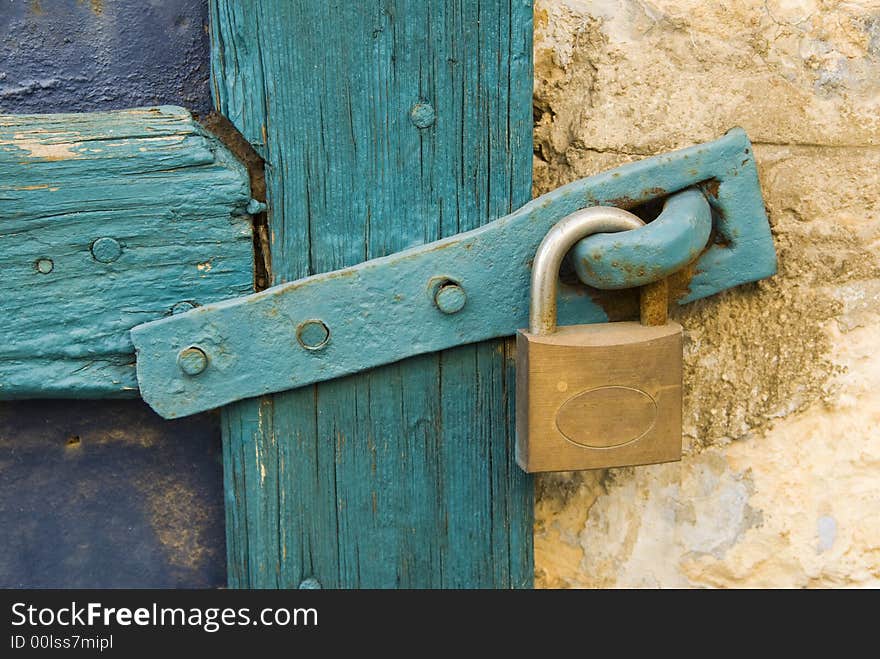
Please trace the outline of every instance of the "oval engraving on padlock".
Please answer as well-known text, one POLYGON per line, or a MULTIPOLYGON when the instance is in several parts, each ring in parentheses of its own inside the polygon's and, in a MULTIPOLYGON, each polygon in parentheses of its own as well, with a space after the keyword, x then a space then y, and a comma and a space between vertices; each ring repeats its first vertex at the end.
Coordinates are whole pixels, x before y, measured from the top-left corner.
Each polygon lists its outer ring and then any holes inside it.
POLYGON ((604 386, 579 393, 567 400, 557 411, 556 425, 565 438, 574 443, 587 448, 615 448, 638 440, 652 429, 657 419, 657 403, 648 393, 636 388, 621 386, 604 386))

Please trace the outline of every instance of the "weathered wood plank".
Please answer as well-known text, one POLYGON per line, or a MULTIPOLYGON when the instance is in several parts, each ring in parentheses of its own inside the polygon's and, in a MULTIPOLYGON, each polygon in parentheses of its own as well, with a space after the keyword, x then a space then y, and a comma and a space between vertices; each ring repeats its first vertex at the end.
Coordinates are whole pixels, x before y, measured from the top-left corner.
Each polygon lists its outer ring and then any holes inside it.
POLYGON ((0 288, 0 398, 35 397, 105 397, 137 395, 134 349, 128 334, 132 326, 199 305, 253 291, 253 256, 250 219, 245 211, 250 195, 247 171, 182 108, 165 106, 103 113, 0 116, 0 288))
MULTIPOLYGON (((281 0, 249 4, 212 0, 213 72, 218 105, 266 160, 274 284, 351 265, 478 226, 506 214, 529 199, 531 171, 531 2, 519 0, 507 3, 450 0, 429 3, 403 0, 332 4, 281 0)), ((503 341, 413 358, 359 375, 225 408, 224 439, 228 461, 237 467, 226 475, 230 587, 294 587, 310 577, 328 587, 520 587, 532 584, 532 484, 513 462, 511 417, 512 373, 503 341)))

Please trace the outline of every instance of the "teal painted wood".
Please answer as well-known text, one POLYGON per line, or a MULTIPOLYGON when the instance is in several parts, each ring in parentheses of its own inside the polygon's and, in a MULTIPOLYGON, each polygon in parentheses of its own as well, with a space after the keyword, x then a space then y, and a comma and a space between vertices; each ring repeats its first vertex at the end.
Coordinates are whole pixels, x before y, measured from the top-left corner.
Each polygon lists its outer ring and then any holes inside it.
POLYGON ((91 114, 0 115, 0 280, 3 292, 0 319, 0 398, 138 396, 134 351, 128 332, 132 326, 188 308, 252 291, 253 259, 249 218, 244 211, 250 197, 247 172, 180 107, 160 107, 91 114))
MULTIPOLYGON (((734 130, 717 141, 636 162, 568 185, 532 201, 510 215, 469 232, 349 268, 298 280, 245 298, 224 302, 133 329, 132 335, 138 350, 138 372, 143 396, 161 415, 171 418, 209 409, 242 398, 283 390, 356 372, 409 356, 508 335, 527 325, 531 261, 539 243, 552 225, 576 209, 597 205, 637 205, 672 194, 660 215, 647 226, 630 232, 594 236, 578 244, 573 255, 583 277, 605 289, 641 285, 676 271, 696 259, 685 301, 774 274, 777 263, 748 138, 742 130, 734 130), (468 298, 463 310, 454 314, 442 313, 433 302, 436 283, 446 278, 460 283, 468 298), (196 344, 212 355, 212 366, 196 379, 183 375, 175 362, 179 349, 196 344), (330 339, 321 350, 304 350, 295 339, 296 327, 311 319, 320 319, 329 328, 330 339), (717 240, 704 251, 712 225, 713 207, 717 240), (689 187, 702 183, 707 196, 689 187)), ((606 311, 579 285, 560 286, 559 317, 563 324, 608 321, 606 311)))
MULTIPOLYGON (((473 228, 507 214, 529 199, 531 164, 531 4, 464 1, 425 2, 409 0, 338 3, 281 0, 250 3, 216 0, 211 3, 216 103, 266 159, 274 283, 278 284, 349 266, 473 228)), ((311 578, 329 587, 526 587, 532 584, 532 484, 513 463, 511 354, 504 342, 496 341, 413 358, 358 375, 223 408, 230 587, 294 587, 311 578)))

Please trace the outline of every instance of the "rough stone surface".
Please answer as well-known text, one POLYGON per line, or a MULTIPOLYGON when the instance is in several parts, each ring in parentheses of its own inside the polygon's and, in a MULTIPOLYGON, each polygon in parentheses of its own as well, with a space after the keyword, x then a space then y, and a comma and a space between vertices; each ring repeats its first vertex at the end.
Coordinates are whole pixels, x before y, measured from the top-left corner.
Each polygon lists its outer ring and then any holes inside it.
POLYGON ((875 350, 880 338, 880 173, 880 2, 778 0, 708 3, 697 0, 536 0, 535 193, 631 160, 715 137, 738 124, 752 137, 780 261, 777 277, 680 308, 674 316, 685 326, 685 458, 678 464, 545 476, 539 483, 536 535, 536 583, 546 587, 807 587, 880 586, 880 355, 875 350))

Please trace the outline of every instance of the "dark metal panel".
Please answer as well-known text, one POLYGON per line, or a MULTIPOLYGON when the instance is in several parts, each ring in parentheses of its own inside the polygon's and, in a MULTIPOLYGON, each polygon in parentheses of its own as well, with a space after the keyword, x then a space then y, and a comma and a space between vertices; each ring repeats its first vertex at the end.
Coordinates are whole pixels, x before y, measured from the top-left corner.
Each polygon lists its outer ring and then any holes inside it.
POLYGON ((0 587, 208 587, 225 585, 225 551, 220 440, 217 413, 171 422, 162 420, 140 401, 34 401, 0 402, 0 587))
POLYGON ((199 114, 210 110, 207 10, 205 0, 164 0, 148 2, 141 0, 4 0, 0 5, 0 111, 20 113, 83 112, 162 104, 183 105, 199 114))

